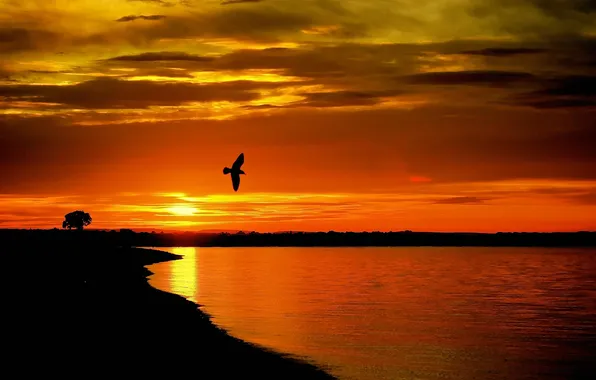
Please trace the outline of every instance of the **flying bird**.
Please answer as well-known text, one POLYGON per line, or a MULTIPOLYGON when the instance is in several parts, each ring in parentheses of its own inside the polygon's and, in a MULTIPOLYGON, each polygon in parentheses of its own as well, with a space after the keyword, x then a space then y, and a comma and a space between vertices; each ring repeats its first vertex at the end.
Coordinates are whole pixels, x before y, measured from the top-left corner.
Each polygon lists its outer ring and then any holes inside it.
POLYGON ((246 173, 240 169, 244 162, 244 155, 245 154, 241 153, 233 164, 231 169, 227 167, 224 167, 223 172, 224 175, 231 174, 231 177, 234 191, 238 190, 240 182, 240 176, 241 174, 245 175, 246 173))

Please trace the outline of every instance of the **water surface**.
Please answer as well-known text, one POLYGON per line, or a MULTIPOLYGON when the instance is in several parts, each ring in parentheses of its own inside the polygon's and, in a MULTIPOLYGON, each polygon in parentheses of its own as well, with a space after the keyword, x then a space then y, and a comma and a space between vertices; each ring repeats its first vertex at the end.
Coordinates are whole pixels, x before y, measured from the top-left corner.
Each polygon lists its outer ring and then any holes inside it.
POLYGON ((284 352, 311 359, 342 379, 555 379, 596 378, 596 251, 584 249, 486 248, 401 248, 159 248, 185 256, 183 260, 151 265, 151 283, 158 288, 182 295, 200 304, 213 317, 213 321, 239 338, 284 352))

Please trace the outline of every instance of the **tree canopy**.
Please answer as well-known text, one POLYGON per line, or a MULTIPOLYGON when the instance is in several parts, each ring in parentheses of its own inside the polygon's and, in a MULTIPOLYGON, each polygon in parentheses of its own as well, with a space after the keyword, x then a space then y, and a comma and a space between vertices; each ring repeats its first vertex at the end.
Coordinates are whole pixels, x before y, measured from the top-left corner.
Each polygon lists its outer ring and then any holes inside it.
POLYGON ((62 224, 62 228, 66 228, 70 229, 75 228, 78 230, 83 230, 84 227, 89 225, 92 221, 90 214, 80 210, 71 212, 65 215, 65 219, 62 224))

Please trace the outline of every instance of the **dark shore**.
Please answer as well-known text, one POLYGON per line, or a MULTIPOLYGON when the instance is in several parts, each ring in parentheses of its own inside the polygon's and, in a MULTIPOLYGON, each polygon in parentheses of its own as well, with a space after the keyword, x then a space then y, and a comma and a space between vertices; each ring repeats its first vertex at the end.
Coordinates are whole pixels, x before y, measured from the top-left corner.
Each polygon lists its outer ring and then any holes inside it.
POLYGON ((0 241, 13 245, 18 244, 23 241, 31 241, 52 245, 70 243, 75 239, 89 245, 153 247, 320 247, 423 246, 463 247, 467 246, 486 247, 596 247, 596 232, 590 231, 542 233, 531 232, 463 233, 415 232, 409 231, 385 232, 288 232, 276 233, 238 232, 231 233, 181 232, 136 232, 128 229, 112 230, 85 230, 74 235, 71 231, 55 229, 49 230, 18 230, 0 229, 0 241))
POLYGON ((197 305, 180 296, 164 292, 150 286, 147 278, 151 273, 145 265, 179 258, 163 251, 77 244, 45 246, 30 242, 1 248, 2 344, 2 369, 6 374, 54 376, 82 378, 104 376, 117 377, 129 375, 174 378, 184 376, 203 379, 251 378, 260 379, 332 379, 333 377, 315 366, 247 343, 233 337, 215 326, 197 305))

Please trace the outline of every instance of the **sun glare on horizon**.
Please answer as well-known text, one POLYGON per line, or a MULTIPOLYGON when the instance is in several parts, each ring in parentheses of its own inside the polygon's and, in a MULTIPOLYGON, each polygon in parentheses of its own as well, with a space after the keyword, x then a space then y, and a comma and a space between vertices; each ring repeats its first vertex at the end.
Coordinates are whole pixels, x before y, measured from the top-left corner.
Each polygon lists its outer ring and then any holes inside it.
POLYGON ((180 206, 172 206, 167 208, 167 211, 172 214, 178 216, 193 216, 197 214, 199 210, 195 207, 188 206, 184 206, 178 205, 180 206))

